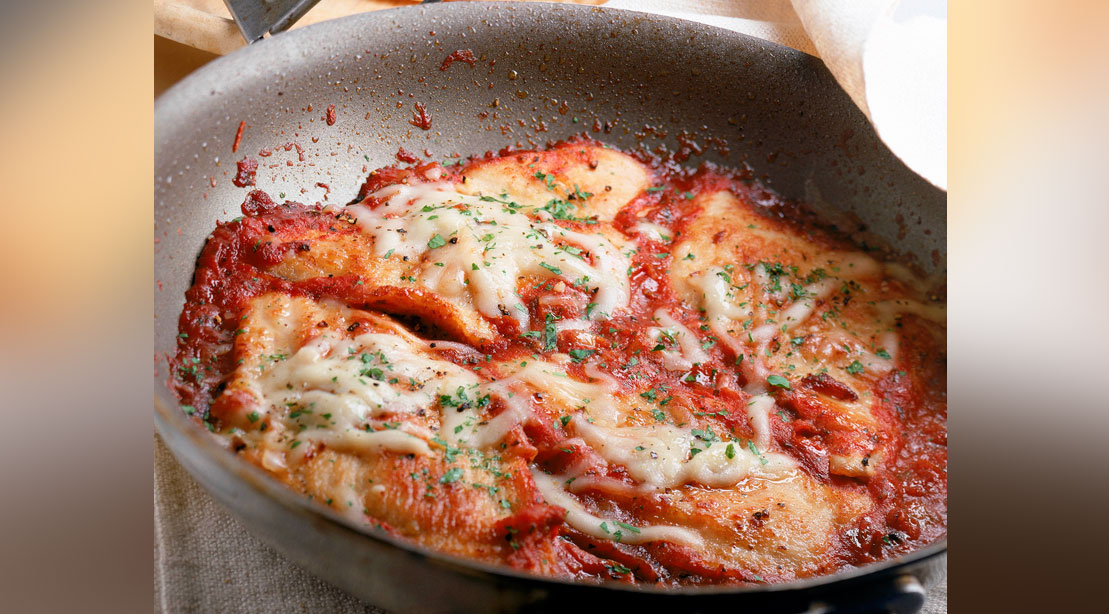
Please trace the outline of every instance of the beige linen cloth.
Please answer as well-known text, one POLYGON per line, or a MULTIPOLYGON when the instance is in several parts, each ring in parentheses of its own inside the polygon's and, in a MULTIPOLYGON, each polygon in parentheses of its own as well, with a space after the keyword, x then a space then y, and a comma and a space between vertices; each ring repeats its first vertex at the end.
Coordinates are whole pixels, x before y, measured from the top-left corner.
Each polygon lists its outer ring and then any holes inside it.
MULTIPOLYGON (((610 0, 605 6, 676 16, 730 29, 784 44, 823 58, 846 91, 874 123, 880 135, 908 165, 940 188, 946 188, 946 3, 942 0, 904 0, 898 8, 894 0, 610 0), (906 63, 911 63, 915 79, 903 79, 906 63)), ((296 567, 249 534, 180 467, 160 439, 155 434, 155 610, 161 612, 269 613, 274 612, 384 612, 363 603, 296 567)), ((155 33, 215 53, 228 53, 242 44, 220 0, 155 0, 155 33)), ((304 19, 313 22, 345 14, 413 2, 402 0, 325 0, 304 19)), ((929 590, 924 613, 938 614, 947 612, 947 581, 929 590)), ((600 4, 602 0, 583 0, 589 4, 600 4)))

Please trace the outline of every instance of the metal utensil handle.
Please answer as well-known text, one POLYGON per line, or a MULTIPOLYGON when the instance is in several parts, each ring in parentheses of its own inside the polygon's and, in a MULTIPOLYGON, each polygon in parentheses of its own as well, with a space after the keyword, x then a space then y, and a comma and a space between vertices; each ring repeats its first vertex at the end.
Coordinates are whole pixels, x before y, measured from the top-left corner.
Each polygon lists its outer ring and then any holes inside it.
POLYGON ((306 13, 317 4, 320 0, 224 0, 244 38, 249 44, 262 39, 266 33, 276 34, 289 28, 306 13))

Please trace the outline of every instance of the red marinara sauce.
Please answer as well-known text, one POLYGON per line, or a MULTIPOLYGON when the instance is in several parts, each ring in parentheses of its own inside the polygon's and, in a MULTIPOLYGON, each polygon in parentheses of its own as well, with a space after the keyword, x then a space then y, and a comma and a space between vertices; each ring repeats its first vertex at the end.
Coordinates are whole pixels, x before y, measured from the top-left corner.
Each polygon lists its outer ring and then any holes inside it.
POLYGON ((430 130, 432 119, 430 114, 428 113, 424 104, 417 101, 414 106, 415 110, 412 118, 409 123, 423 130, 430 130))
MULTIPOLYGON (((807 415, 802 401, 789 390, 775 390, 776 401, 788 412, 772 417, 775 442, 813 477, 845 492, 866 493, 875 506, 855 523, 832 536, 832 558, 825 572, 889 558, 928 545, 947 534, 946 359, 943 344, 932 339, 917 319, 908 316, 901 321, 903 343, 896 368, 872 385, 873 411, 882 428, 887 459, 868 481, 827 474, 827 455, 833 436, 807 415)), ((293 202, 277 203, 263 191, 251 191, 241 206, 243 217, 216 226, 198 260, 194 286, 189 289, 179 323, 180 338, 171 381, 187 410, 219 427, 208 412, 236 365, 228 346, 241 331, 238 318, 252 298, 274 291, 320 300, 331 299, 353 306, 371 305, 373 298, 355 276, 324 277, 292 282, 265 272, 292 251, 310 251, 313 243, 299 238, 317 232, 348 234, 360 231, 333 211, 293 202)), ((478 350, 492 361, 510 361, 553 350, 595 358, 624 389, 633 389, 633 380, 651 382, 651 388, 639 395, 647 401, 695 408, 720 431, 750 438, 739 358, 721 342, 703 346, 709 358, 682 374, 640 358, 653 350, 642 334, 657 309, 668 309, 686 328, 697 329, 704 322, 676 296, 668 274, 674 258, 667 241, 641 238, 630 267, 631 297, 628 307, 593 329, 602 342, 587 350, 560 336, 522 337, 507 316, 493 322, 503 335, 478 350)), ((854 248, 847 240, 798 203, 787 202, 753 182, 749 174, 703 165, 694 171, 660 159, 641 157, 654 174, 654 185, 619 211, 612 226, 630 237, 642 221, 666 225, 678 236, 701 212, 691 195, 725 188, 760 203, 767 219, 803 230, 812 241, 831 247, 854 248)), ((710 583, 774 582, 773 572, 757 578, 700 564, 696 553, 680 546, 654 543, 634 552, 576 535, 570 540, 593 554, 576 553, 583 577, 609 577, 593 555, 645 570, 640 580, 664 579, 650 562, 696 571, 699 581, 710 583)), ((531 461, 555 473, 585 455, 556 424, 528 424, 524 429, 531 461)), ((444 168, 431 162, 376 170, 362 187, 360 199, 389 184, 417 182, 432 168, 446 181, 458 180, 466 170, 457 166, 444 168)), ((518 292, 533 322, 550 323, 574 316, 569 302, 545 304, 538 299, 563 281, 543 279, 523 282, 518 292)), ((560 524, 548 507, 525 506, 503 523, 506 527, 560 524)), ((466 369, 473 369, 472 354, 445 349, 439 355, 466 369)), ((582 360, 566 365, 566 375, 584 380, 590 377, 582 360)), ((568 229, 589 232, 591 220, 570 218, 558 223, 568 229)), ((835 382, 816 378, 809 384, 840 395, 835 382)), ((532 546, 524 540, 517 556, 525 557, 532 546)), ((416 161, 402 149, 397 159, 416 161)), ((609 477, 625 478, 617 467, 609 477)), ((586 293, 572 286, 564 291, 586 293)))
POLYGON ((470 49, 461 49, 453 52, 445 58, 440 67, 440 71, 446 71, 454 62, 458 61, 466 63, 473 67, 477 60, 470 49))

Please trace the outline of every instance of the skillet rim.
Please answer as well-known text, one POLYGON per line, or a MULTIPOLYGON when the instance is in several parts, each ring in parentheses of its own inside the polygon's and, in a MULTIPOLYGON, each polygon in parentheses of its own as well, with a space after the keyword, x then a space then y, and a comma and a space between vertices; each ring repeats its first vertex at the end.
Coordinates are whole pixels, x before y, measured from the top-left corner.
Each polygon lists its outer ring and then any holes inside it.
MULTIPOLYGON (((450 568, 453 573, 475 572, 501 579, 553 588, 612 591, 688 597, 803 592, 826 587, 868 582, 921 562, 947 554, 947 536, 929 545, 894 558, 815 577, 774 584, 685 586, 674 588, 640 585, 631 586, 614 582, 591 583, 538 575, 441 552, 380 532, 357 526, 332 510, 298 495, 264 471, 239 459, 228 450, 218 445, 207 431, 186 417, 177 400, 168 405, 156 392, 154 398, 155 428, 179 464, 186 465, 177 458, 180 452, 170 441, 182 441, 217 464, 242 487, 246 487, 309 521, 321 521, 353 538, 369 539, 450 568)), ((160 127, 167 123, 158 117, 172 114, 176 104, 191 105, 187 91, 203 81, 206 74, 262 57, 277 45, 292 44, 296 38, 338 27, 337 23, 364 21, 371 24, 385 14, 473 10, 476 4, 485 10, 548 10, 607 13, 623 19, 633 18, 668 23, 682 34, 708 31, 777 53, 815 57, 796 49, 734 31, 674 17, 587 5, 510 2, 470 2, 454 4, 414 5, 356 14, 300 28, 239 49, 206 64, 164 92, 154 101, 154 153, 159 149, 160 127)), ((227 505, 205 485, 205 489, 222 507, 227 505)), ((156 387, 165 388, 164 383, 155 376, 156 387)), ((176 330, 178 312, 171 320, 176 330)), ((241 518, 239 510, 232 510, 233 515, 241 518)))

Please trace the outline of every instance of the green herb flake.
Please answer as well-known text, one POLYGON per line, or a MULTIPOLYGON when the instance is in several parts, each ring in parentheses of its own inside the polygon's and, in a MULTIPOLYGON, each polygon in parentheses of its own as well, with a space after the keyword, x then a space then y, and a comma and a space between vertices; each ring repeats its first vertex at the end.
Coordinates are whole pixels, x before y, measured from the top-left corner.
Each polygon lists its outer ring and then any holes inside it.
POLYGON ((779 375, 771 375, 767 377, 767 383, 773 386, 783 388, 787 390, 791 390, 791 386, 789 381, 786 378, 779 375))
POLYGON ((590 356, 596 353, 596 350, 578 349, 573 349, 568 352, 572 360, 576 363, 580 363, 590 356))
POLYGON ((456 467, 454 467, 445 472, 438 482, 442 484, 449 484, 457 481, 463 476, 463 469, 456 467))
POLYGON ((545 317, 544 332, 543 330, 544 348, 545 351, 554 351, 557 347, 557 333, 554 322, 559 318, 548 312, 545 317))
POLYGON ((769 461, 764 457, 752 440, 748 440, 747 445, 748 449, 759 458, 762 465, 766 465, 769 461))
POLYGON ((435 233, 427 243, 428 249, 434 249, 439 248, 445 245, 447 242, 439 233, 435 233))

